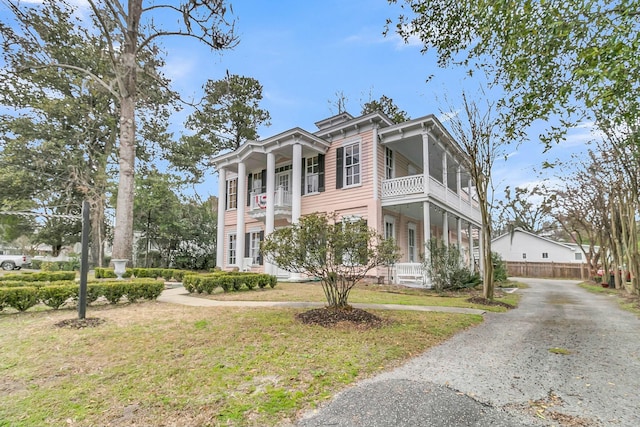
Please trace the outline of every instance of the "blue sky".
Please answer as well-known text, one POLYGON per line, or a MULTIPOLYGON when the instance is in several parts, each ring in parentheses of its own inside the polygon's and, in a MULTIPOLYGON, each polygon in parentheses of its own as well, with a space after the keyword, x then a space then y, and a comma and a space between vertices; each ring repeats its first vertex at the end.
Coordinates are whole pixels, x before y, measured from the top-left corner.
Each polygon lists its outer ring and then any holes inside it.
MULTIPOLYGON (((389 5, 386 0, 338 0, 310 1, 288 0, 231 0, 239 43, 232 51, 213 52, 189 39, 177 37, 163 39, 161 45, 167 53, 165 74, 172 79, 174 88, 188 99, 200 99, 202 85, 209 79, 220 79, 228 72, 256 78, 263 86, 263 107, 271 113, 271 126, 259 129, 260 137, 267 137, 297 126, 313 132, 315 122, 337 113, 328 101, 336 101, 336 92, 343 92, 348 99, 347 110, 354 115, 358 115, 364 102, 386 95, 413 118, 451 110, 444 99, 449 98, 455 104, 463 89, 469 94, 475 94, 483 81, 468 78, 462 69, 440 69, 433 54, 422 54, 418 43, 405 44, 395 33, 383 37, 386 18, 396 18, 400 12, 398 5, 389 5)), ((571 154, 586 150, 584 144, 590 137, 590 125, 586 123, 570 133, 566 142, 543 155, 544 146, 536 138, 519 146, 506 148, 507 161, 498 160, 493 171, 496 188, 534 183, 540 180, 536 172, 544 160, 553 161, 558 157, 567 160, 571 154)), ((205 182, 195 188, 203 198, 217 193, 216 173, 212 170, 207 173, 205 182)), ((184 110, 173 117, 172 129, 179 134, 188 111, 184 110)), ((82 8, 86 8, 86 0, 70 0, 82 8)), ((40 0, 26 0, 35 4, 40 0)))
MULTIPOLYGON (((454 103, 463 88, 469 93, 476 93, 483 81, 477 78, 471 79, 460 69, 438 67, 433 53, 422 54, 418 43, 405 44, 396 34, 382 36, 386 19, 398 17, 398 5, 389 5, 386 0, 287 1, 236 1, 233 5, 239 44, 235 49, 221 53, 211 53, 204 48, 176 39, 163 43, 168 52, 166 74, 174 79, 175 87, 184 94, 199 94, 200 87, 208 79, 221 79, 226 71, 256 78, 263 84, 264 101, 262 105, 271 113, 271 126, 259 129, 260 137, 266 137, 297 126, 313 131, 315 122, 336 113, 328 101, 336 99, 336 92, 342 91, 348 99, 347 110, 355 115, 359 114, 362 104, 371 98, 376 99, 383 95, 390 97, 413 118, 448 110, 447 96, 454 103)), ((540 175, 542 161, 567 160, 571 154, 585 151, 585 144, 591 137, 589 123, 570 132, 565 143, 543 154, 544 148, 534 135, 531 140, 517 147, 506 147, 507 161, 497 160, 493 174, 496 188, 535 183, 555 172, 546 170, 540 175)), ((216 176, 210 172, 205 183, 196 189, 202 196, 217 195, 216 176)))

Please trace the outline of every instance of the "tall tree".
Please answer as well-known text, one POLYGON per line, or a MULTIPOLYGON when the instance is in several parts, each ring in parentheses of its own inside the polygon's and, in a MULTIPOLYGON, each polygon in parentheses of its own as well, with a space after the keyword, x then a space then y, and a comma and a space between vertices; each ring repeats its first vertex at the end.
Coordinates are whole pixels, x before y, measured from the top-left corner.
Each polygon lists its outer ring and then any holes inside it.
POLYGON ((186 124, 187 129, 193 131, 193 135, 183 135, 179 144, 175 144, 168 157, 172 163, 182 170, 190 172, 197 181, 201 178, 203 169, 210 157, 226 150, 235 150, 248 140, 258 140, 258 127, 270 125, 270 113, 259 106, 263 97, 262 92, 262 85, 254 78, 227 73, 225 78, 215 81, 209 80, 204 87, 205 94, 200 105, 188 118, 186 124))
MULTIPOLYGON (((435 49, 441 66, 454 64, 483 68, 508 92, 504 103, 512 108, 507 117, 513 127, 524 127, 536 119, 545 119, 557 113, 565 120, 560 127, 550 129, 552 133, 561 133, 572 121, 586 114, 594 120, 607 117, 615 123, 634 123, 640 112, 640 56, 636 54, 640 48, 640 2, 636 0, 615 0, 604 2, 593 0, 554 0, 542 2, 527 0, 462 0, 454 2, 447 0, 405 0, 400 2, 407 13, 395 21, 397 31, 404 39, 417 38, 423 43, 424 50, 435 49)), ((393 4, 399 0, 388 0, 393 4)))
POLYGON ((495 159, 502 154, 505 141, 500 132, 499 122, 492 116, 494 105, 488 101, 486 108, 481 108, 473 101, 469 101, 463 92, 461 113, 453 116, 449 122, 454 137, 468 156, 469 162, 468 166, 470 175, 475 184, 482 221, 481 235, 482 239, 483 293, 484 298, 493 299, 494 293, 494 281, 491 245, 492 233, 491 201, 492 193, 491 173, 495 159))
MULTIPOLYGON (((53 72, 61 69, 72 70, 81 75, 90 77, 93 83, 100 86, 115 102, 119 116, 118 125, 118 154, 119 172, 113 252, 113 258, 132 258, 134 182, 136 150, 136 110, 140 95, 141 76, 147 74, 156 79, 162 81, 153 62, 159 53, 154 44, 161 37, 178 35, 195 39, 216 50, 232 47, 236 42, 233 27, 225 18, 227 10, 224 0, 185 0, 177 5, 173 2, 159 2, 143 7, 143 0, 87 0, 91 11, 91 23, 82 23, 90 26, 102 43, 105 60, 109 67, 109 73, 104 73, 90 66, 79 66, 71 61, 62 60, 45 55, 37 56, 38 62, 25 65, 25 72, 46 67, 53 72), (155 22, 168 22, 167 27, 159 27, 155 22)), ((25 34, 29 34, 31 21, 28 11, 32 6, 9 0, 5 0, 25 34)), ((41 42, 36 37, 30 49, 37 52, 41 42)), ((51 0, 45 0, 46 4, 56 3, 51 0)))
POLYGON ((394 102, 392 98, 387 97, 386 95, 382 95, 378 100, 373 100, 371 99, 362 106, 361 114, 367 114, 376 111, 380 111, 387 115, 394 123, 402 123, 410 119, 409 115, 405 111, 400 109, 394 102))

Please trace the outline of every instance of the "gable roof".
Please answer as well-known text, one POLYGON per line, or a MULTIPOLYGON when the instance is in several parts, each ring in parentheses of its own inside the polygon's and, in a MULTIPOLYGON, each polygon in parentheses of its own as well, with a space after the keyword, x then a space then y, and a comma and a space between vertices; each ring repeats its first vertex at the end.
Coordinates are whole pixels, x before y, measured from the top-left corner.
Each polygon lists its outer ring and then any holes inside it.
POLYGON ((507 237, 511 238, 512 234, 519 232, 524 234, 546 242, 563 247, 572 251, 574 251, 578 248, 572 246, 568 243, 564 243, 555 241, 548 238, 544 237, 538 235, 527 231, 520 228, 515 228, 512 232, 508 232, 501 235, 493 239, 492 238, 492 243, 507 237))

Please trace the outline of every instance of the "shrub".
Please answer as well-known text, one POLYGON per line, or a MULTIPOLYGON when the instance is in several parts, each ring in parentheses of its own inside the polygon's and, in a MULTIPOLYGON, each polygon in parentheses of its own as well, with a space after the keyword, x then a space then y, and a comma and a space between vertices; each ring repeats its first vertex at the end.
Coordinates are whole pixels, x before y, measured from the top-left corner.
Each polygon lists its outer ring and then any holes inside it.
POLYGON ((54 285, 50 286, 45 286, 38 289, 38 299, 44 304, 54 309, 57 309, 65 303, 68 299, 73 298, 78 295, 78 287, 74 285, 54 285))
POLYGON ((277 283, 277 278, 271 275, 255 273, 237 272, 215 272, 202 275, 191 274, 185 275, 182 281, 186 290, 191 293, 213 293, 217 287, 221 287, 224 292, 234 291, 239 291, 245 287, 251 290, 257 287, 264 288, 269 285, 272 289, 277 283))
POLYGON ((508 276, 507 271, 507 267, 506 263, 502 258, 500 254, 496 252, 491 253, 493 268, 493 274, 494 282, 498 283, 506 281, 508 276))
POLYGON ((60 270, 59 263, 57 262, 47 261, 43 261, 41 265, 41 270, 46 271, 53 272, 58 271, 60 270))
POLYGON ((127 289, 127 282, 121 281, 115 282, 107 282, 103 284, 102 293, 105 298, 112 304, 116 304, 126 293, 127 289))
POLYGON ((87 288, 87 304, 90 304, 94 302, 101 296, 104 294, 103 285, 100 283, 88 283, 87 288))
POLYGON ((0 288, 0 300, 3 306, 8 306, 16 309, 20 311, 25 311, 38 303, 38 289, 35 287, 23 286, 25 287, 16 287, 0 288))
POLYGON ((455 245, 447 245, 443 242, 436 239, 431 239, 427 244, 427 249, 424 263, 423 263, 429 277, 434 288, 438 291, 453 289, 458 289, 475 286, 476 279, 472 272, 465 266, 459 248, 455 245))
POLYGON ((184 270, 174 270, 173 274, 173 278, 177 281, 183 281, 183 279, 185 275, 187 272, 184 270))
POLYGON ((75 272, 40 272, 38 273, 29 273, 7 274, 3 276, 0 276, 0 281, 11 281, 34 282, 46 282, 65 281, 74 280, 76 275, 75 272))
POLYGON ((38 270, 41 269, 41 266, 43 262, 43 260, 37 259, 32 259, 31 264, 31 268, 34 269, 38 270))
POLYGON ((163 269, 162 272, 162 278, 166 281, 170 281, 173 277, 174 270, 172 269, 163 269))

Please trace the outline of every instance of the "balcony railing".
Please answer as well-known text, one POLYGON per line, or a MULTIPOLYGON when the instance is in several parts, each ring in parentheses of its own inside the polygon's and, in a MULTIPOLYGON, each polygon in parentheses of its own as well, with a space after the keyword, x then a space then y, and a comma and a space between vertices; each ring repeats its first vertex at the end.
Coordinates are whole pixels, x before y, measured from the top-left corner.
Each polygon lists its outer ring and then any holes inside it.
MULTIPOLYGON (((382 201, 396 201, 400 199, 410 198, 417 202, 425 193, 424 175, 412 175, 408 176, 383 180, 381 193, 382 201)), ((460 195, 454 191, 446 187, 440 182, 430 176, 428 192, 429 196, 433 197, 455 208, 464 213, 474 217, 478 216, 479 214, 477 201, 473 200, 469 203, 468 195, 464 192, 460 195)))
MULTIPOLYGON (((281 208, 279 209, 286 208, 290 209, 292 205, 292 195, 290 191, 286 191, 283 187, 279 186, 274 193, 274 205, 276 209, 281 208)), ((267 206, 267 193, 261 193, 251 192, 250 197, 250 211, 259 210, 265 210, 267 206)))
POLYGON ((424 193, 424 175, 412 175, 403 177, 384 180, 382 184, 382 198, 389 197, 424 193))

